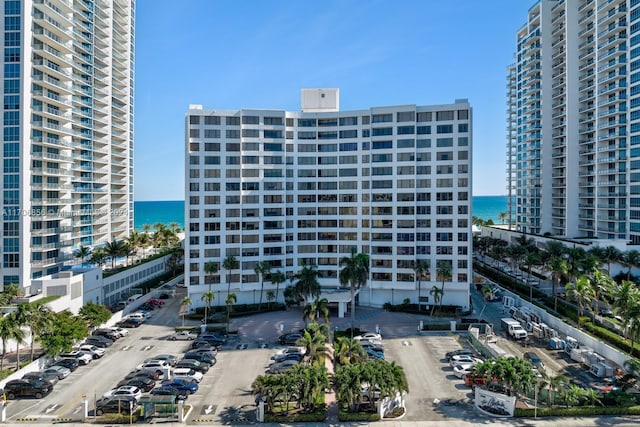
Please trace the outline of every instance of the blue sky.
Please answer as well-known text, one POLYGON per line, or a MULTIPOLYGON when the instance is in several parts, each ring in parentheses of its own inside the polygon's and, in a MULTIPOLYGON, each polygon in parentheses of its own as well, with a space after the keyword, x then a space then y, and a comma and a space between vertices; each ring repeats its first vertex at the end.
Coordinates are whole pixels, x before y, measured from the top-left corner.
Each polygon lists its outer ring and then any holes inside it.
POLYGON ((473 125, 474 158, 473 195, 505 194, 506 146, 506 68, 513 60, 516 30, 526 22, 526 12, 535 2, 531 0, 404 0, 398 1, 350 0, 319 1, 313 0, 227 1, 205 0, 138 0, 136 30, 135 145, 135 200, 184 200, 184 116, 190 104, 200 104, 209 109, 266 108, 300 110, 300 89, 307 87, 340 87, 341 111, 377 106, 411 104, 424 105, 449 103, 460 98, 468 98, 474 110, 473 125))

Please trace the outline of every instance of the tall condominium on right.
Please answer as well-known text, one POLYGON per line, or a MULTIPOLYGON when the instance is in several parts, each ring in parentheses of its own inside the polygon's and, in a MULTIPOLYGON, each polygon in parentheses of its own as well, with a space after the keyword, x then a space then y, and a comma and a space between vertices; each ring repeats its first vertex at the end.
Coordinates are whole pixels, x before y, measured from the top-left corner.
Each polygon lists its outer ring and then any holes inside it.
POLYGON ((640 244, 640 0, 541 0, 529 9, 526 23, 517 33, 516 63, 508 67, 507 102, 508 110, 507 167, 510 222, 521 232, 576 238, 621 239, 634 244, 640 244))

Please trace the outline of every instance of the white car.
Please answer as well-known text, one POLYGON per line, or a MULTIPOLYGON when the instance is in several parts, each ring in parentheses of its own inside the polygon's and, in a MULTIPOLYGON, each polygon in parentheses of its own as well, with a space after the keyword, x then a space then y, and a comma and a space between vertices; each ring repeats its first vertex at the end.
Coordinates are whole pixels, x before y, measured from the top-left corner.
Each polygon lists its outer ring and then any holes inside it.
POLYGON ((459 378, 464 378, 462 377, 466 374, 470 374, 474 369, 476 364, 457 364, 453 369, 454 375, 459 378))
POLYGON ((137 400, 141 398, 142 392, 138 387, 132 386, 124 386, 111 390, 103 395, 103 397, 125 396, 129 396, 133 397, 137 400))
POLYGON ((282 355, 287 354, 299 354, 303 355, 307 352, 305 347, 297 347, 293 346, 295 347, 286 347, 275 352, 271 357, 271 359, 275 359, 282 355))
POLYGON ((124 337, 128 335, 129 333, 129 331, 127 329, 118 327, 111 327, 113 328, 109 328, 113 331, 120 337, 124 337))
POLYGON ((72 351, 72 352, 60 354, 59 356, 60 358, 69 359, 69 358, 76 359, 80 365, 88 365, 93 359, 93 358, 92 354, 80 351, 72 351))
POLYGON ((188 331, 181 331, 174 333, 169 339, 174 341, 177 340, 194 340, 196 339, 198 335, 192 332, 188 331))
POLYGON ((371 332, 356 336, 353 339, 357 341, 364 341, 381 342, 382 338, 381 334, 371 332))
POLYGON ((482 360, 477 358, 472 357, 467 355, 454 355, 450 360, 450 366, 453 367, 457 364, 476 364, 482 362, 482 360))
POLYGON ((203 378, 203 374, 194 370, 190 368, 175 368, 172 374, 173 378, 182 378, 193 382, 200 383, 203 378))
POLYGON ((170 369, 170 365, 168 362, 161 360, 149 360, 137 366, 135 370, 140 370, 150 372, 154 372, 162 374, 165 370, 170 369))
POLYGON ((97 359, 102 357, 104 356, 106 352, 104 348, 101 348, 94 345, 86 344, 85 345, 81 345, 78 350, 92 355, 93 359, 97 359))

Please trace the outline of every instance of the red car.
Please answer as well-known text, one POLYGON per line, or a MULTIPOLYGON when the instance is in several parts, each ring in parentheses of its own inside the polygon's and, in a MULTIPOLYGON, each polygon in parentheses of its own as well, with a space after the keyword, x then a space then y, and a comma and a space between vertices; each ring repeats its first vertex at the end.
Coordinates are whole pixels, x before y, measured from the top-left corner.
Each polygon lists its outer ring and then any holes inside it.
POLYGON ((158 305, 164 305, 165 303, 165 301, 157 298, 151 298, 146 302, 147 304, 158 305))

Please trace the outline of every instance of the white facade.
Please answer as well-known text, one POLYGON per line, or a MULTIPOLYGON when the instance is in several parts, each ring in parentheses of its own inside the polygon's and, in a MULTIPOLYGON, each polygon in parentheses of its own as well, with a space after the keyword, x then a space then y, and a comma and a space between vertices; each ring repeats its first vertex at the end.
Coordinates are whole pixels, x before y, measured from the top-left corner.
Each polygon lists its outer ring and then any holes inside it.
POLYGON ((135 0, 96 1, 92 0, 23 0, 0 2, 1 26, 4 53, 0 58, 3 64, 2 88, 4 97, 2 121, 3 137, 2 163, 3 189, 1 194, 3 215, 0 221, 3 239, 0 249, 2 265, 0 284, 18 283, 28 292, 32 280, 56 274, 75 262, 72 254, 80 245, 93 246, 127 237, 133 225, 133 98, 135 0))
MULTIPOLYGON (((399 304, 407 297, 415 304, 418 300, 417 283, 412 266, 417 258, 430 262, 430 277, 420 283, 423 302, 430 298, 428 290, 443 283, 436 278, 436 265, 440 260, 451 264, 451 280, 445 284, 443 303, 468 308, 471 272, 471 208, 472 118, 470 105, 465 99, 452 104, 428 106, 403 105, 356 110, 322 112, 291 112, 280 110, 210 110, 191 105, 186 117, 185 283, 195 307, 203 304, 201 297, 211 283, 216 298, 212 305, 224 305, 230 273, 231 291, 238 296, 238 304, 259 302, 261 284, 253 269, 259 261, 266 261, 289 277, 297 273, 303 264, 317 266, 321 286, 326 290, 339 288, 339 259, 349 256, 352 248, 371 257, 371 272, 367 287, 359 293, 360 303, 376 306, 389 302, 399 304), (221 261, 231 254, 240 263, 240 270, 224 271, 221 261), (210 278, 204 273, 204 265, 210 261, 219 263, 219 272, 210 278)), ((266 278, 265 292, 276 287, 266 278)), ((279 302, 287 282, 279 285, 279 302)))
POLYGON ((578 238, 619 239, 636 244, 640 243, 640 86, 640 1, 634 0, 542 0, 530 8, 526 23, 517 33, 516 63, 509 69, 508 92, 509 117, 508 158, 509 180, 508 188, 513 189, 516 199, 512 214, 518 230, 528 233, 578 238))

